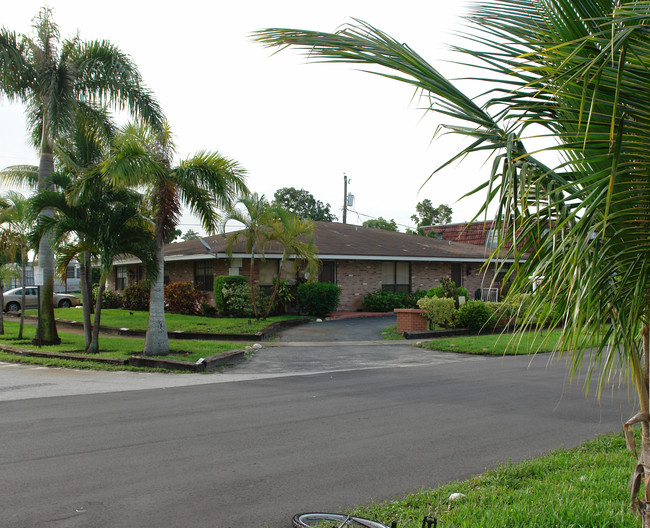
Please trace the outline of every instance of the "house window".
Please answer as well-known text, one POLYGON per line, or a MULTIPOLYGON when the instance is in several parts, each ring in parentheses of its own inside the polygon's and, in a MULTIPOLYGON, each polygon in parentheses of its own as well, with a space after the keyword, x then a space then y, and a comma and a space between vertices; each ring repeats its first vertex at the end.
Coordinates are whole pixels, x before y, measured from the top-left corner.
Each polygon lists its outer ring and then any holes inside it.
POLYGON ((411 281, 411 267, 409 262, 382 262, 382 287, 384 290, 396 292, 401 291, 410 291, 411 281))
POLYGON ((495 229, 490 228, 487 232, 485 243, 485 246, 491 248, 496 248, 498 245, 498 231, 495 229))
POLYGON ((124 290, 128 286, 129 282, 129 277, 128 270, 126 266, 116 266, 116 276, 115 287, 117 291, 124 290))
POLYGON ((336 261, 322 261, 322 268, 319 277, 319 282, 323 282, 332 283, 336 284, 336 261))
POLYGON ((197 288, 202 291, 211 291, 213 288, 214 279, 213 264, 212 260, 195 261, 194 278, 194 283, 197 288))

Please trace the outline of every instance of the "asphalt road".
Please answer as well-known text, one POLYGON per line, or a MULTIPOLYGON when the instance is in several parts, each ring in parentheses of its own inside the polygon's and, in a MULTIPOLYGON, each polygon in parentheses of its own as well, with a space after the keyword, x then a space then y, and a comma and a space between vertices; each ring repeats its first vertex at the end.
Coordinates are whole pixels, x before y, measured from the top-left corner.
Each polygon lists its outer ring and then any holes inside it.
MULTIPOLYGON (((479 358, 433 353, 428 364, 423 357, 400 369, 392 358, 390 363, 338 365, 337 359, 374 348, 364 344, 320 346, 268 348, 256 356, 293 354, 294 360, 285 355, 285 370, 267 378, 252 361, 223 374, 178 376, 123 373, 88 373, 19 367, 0 368, 0 467, 0 526, 9 528, 130 527, 164 527, 273 528, 289 526, 292 514, 307 510, 332 510, 402 495, 416 489, 467 477, 506 461, 534 457, 555 448, 573 446, 600 433, 618 430, 633 411, 625 393, 604 397, 601 403, 585 398, 581 384, 568 385, 563 364, 547 364, 547 356, 538 356, 530 365, 527 357, 479 358), (300 351, 320 360, 316 374, 292 371, 300 361, 300 351)), ((375 348, 378 354, 400 355, 407 365, 411 346, 389 345, 375 348)))

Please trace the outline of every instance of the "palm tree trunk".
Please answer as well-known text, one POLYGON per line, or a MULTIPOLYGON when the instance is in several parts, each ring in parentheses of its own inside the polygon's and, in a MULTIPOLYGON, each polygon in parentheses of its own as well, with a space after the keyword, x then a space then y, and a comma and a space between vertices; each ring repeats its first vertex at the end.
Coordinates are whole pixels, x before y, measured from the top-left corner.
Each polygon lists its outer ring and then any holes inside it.
POLYGON ((259 320, 259 316, 257 306, 255 290, 254 277, 253 273, 255 256, 254 255, 254 244, 251 250, 251 255, 249 271, 249 284, 251 292, 251 297, 253 310, 255 318, 259 320))
POLYGON ((278 291, 281 278, 282 266, 284 259, 280 261, 278 268, 278 272, 274 288, 265 314, 264 319, 268 317, 274 303, 278 291))
POLYGON ((0 335, 4 335, 4 282, 1 278, 0 281, 0 335))
MULTIPOLYGON (((22 275, 21 280, 22 284, 21 297, 21 308, 20 323, 19 328, 18 339, 23 339, 24 320, 25 314, 25 307, 26 271, 26 253, 24 245, 21 249, 21 261, 22 275)), ((37 327, 37 333, 38 331, 38 325, 37 327)))
POLYGON ((156 250, 156 260, 158 264, 158 275, 151 285, 148 323, 143 353, 146 355, 168 355, 170 351, 164 311, 164 241, 162 236, 156 236, 157 247, 156 250))
MULTIPOLYGON (((38 327, 41 333, 42 344, 60 344, 60 339, 58 335, 55 321, 53 301, 54 285, 54 260, 51 236, 49 233, 41 238, 38 251, 38 262, 43 274, 43 284, 41 288, 39 320, 38 327)), ((38 178, 38 191, 41 192, 50 187, 48 180, 54 169, 53 157, 50 149, 45 146, 43 140, 39 165, 38 178)), ((41 215, 53 217, 53 210, 50 208, 43 211, 41 215)))
POLYGON ((97 354, 99 351, 99 347, 98 343, 100 323, 101 314, 101 310, 106 281, 108 273, 103 271, 100 280, 95 307, 95 314, 90 345, 86 348, 85 352, 89 354, 97 354))
POLYGON ((83 320, 83 324, 85 344, 85 349, 88 350, 91 344, 93 333, 91 324, 92 296, 89 281, 90 256, 88 252, 83 252, 80 256, 80 281, 82 297, 83 320))

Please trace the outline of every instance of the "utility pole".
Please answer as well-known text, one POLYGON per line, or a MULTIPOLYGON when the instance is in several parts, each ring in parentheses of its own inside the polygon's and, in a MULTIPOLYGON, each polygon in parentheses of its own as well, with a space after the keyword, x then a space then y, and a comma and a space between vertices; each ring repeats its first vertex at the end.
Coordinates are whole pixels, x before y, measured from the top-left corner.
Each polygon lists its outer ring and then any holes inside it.
POLYGON ((347 191, 348 177, 347 177, 344 172, 344 192, 343 213, 343 224, 346 224, 347 216, 347 206, 348 200, 347 191))

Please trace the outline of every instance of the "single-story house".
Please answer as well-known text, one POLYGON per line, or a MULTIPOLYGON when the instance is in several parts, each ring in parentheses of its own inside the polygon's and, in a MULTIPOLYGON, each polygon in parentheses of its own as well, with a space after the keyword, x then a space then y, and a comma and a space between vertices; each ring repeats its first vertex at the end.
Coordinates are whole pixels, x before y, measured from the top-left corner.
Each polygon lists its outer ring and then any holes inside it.
MULTIPOLYGON (((483 267, 490 255, 489 248, 481 246, 348 224, 329 222, 315 222, 314 237, 318 256, 322 264, 319 279, 323 282, 333 282, 342 288, 339 310, 361 310, 364 296, 380 288, 395 291, 414 291, 418 289, 428 289, 439 284, 441 279, 450 278, 467 289, 470 297, 497 299, 499 284, 495 283, 495 264, 483 267)), ((231 257, 226 252, 226 238, 221 234, 167 245, 165 249, 165 282, 190 281, 206 293, 208 299, 213 299, 212 286, 214 277, 221 275, 248 275, 251 255, 245 251, 243 241, 234 247, 231 257)), ((118 292, 132 283, 144 279, 144 272, 137 259, 124 257, 115 261, 114 271, 108 282, 108 288, 118 292)), ((266 249, 264 259, 257 255, 254 268, 254 278, 262 286, 270 286, 277 274, 282 253, 281 247, 269 245, 266 249)), ((291 278, 292 269, 282 272, 282 278, 291 278)))

